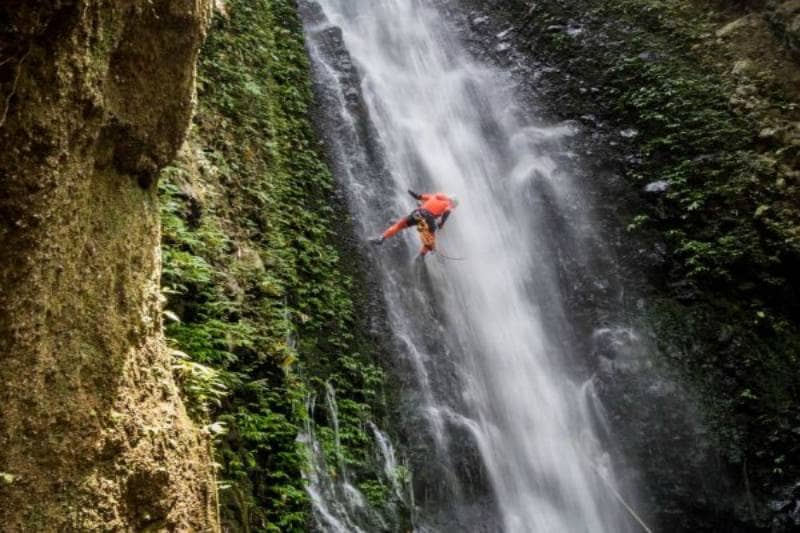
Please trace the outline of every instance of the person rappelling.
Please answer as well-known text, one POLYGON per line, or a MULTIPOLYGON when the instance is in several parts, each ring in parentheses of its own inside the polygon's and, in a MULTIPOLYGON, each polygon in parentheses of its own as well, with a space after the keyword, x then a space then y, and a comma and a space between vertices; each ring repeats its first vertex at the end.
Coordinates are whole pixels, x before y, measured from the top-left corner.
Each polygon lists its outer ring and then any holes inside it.
POLYGON ((459 202, 456 196, 449 196, 440 192, 429 194, 418 194, 411 190, 407 191, 418 203, 418 207, 407 216, 400 219, 383 232, 381 236, 370 240, 374 244, 379 245, 402 230, 413 226, 417 227, 422 245, 419 253, 422 258, 429 253, 435 251, 436 244, 435 239, 435 233, 437 229, 442 229, 453 209, 457 207, 459 202))

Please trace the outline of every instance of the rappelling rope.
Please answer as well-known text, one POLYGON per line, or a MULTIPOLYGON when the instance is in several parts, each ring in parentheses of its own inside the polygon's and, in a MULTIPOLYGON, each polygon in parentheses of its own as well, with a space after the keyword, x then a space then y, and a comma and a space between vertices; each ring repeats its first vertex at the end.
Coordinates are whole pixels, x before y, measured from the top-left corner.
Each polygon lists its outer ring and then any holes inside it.
POLYGON ((454 261, 464 261, 468 258, 462 257, 452 257, 445 254, 439 251, 435 251, 436 254, 444 259, 454 261))
MULTIPOLYGON (((627 502, 612 483, 605 476, 598 466, 589 456, 580 444, 576 444, 575 448, 578 452, 580 456, 592 469, 603 482, 611 492, 615 498, 625 509, 629 514, 642 528, 647 533, 653 533, 653 531, 627 502)), ((556 419, 564 432, 569 436, 570 433, 561 421, 556 419)))
POLYGON ((653 533, 653 532, 635 511, 625 500, 615 487, 603 474, 594 462, 586 456, 582 450, 579 450, 581 454, 598 476, 610 490, 617 500, 638 523, 646 533, 653 533))

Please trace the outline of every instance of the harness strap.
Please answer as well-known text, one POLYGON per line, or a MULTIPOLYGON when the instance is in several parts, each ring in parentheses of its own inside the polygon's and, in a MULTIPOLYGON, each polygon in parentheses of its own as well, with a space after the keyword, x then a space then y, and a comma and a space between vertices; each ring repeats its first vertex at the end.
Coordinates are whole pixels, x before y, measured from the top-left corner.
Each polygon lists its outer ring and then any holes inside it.
POLYGON ((422 244, 431 251, 435 249, 435 219, 432 214, 425 212, 424 210, 418 209, 413 214, 422 244))

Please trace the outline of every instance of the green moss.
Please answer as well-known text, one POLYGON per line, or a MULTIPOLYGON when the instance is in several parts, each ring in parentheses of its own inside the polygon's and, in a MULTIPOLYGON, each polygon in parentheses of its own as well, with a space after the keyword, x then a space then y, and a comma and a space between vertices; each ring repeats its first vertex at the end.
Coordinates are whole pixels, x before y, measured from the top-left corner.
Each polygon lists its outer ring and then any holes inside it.
MULTIPOLYGON (((163 232, 163 284, 167 293, 167 308, 181 318, 166 328, 172 344, 190 359, 179 363, 185 391, 198 416, 208 416, 225 424, 228 432, 218 438, 217 455, 221 466, 223 523, 232 530, 277 531, 307 531, 311 508, 301 478, 308 461, 296 439, 306 420, 305 401, 309 395, 324 397, 326 381, 337 389, 343 460, 356 480, 369 486, 381 483, 374 467, 373 439, 366 431, 366 422, 383 416, 383 374, 375 362, 375 344, 359 331, 353 273, 342 264, 336 247, 337 215, 329 204, 333 180, 319 154, 308 114, 312 99, 309 68, 294 2, 287 0, 248 2, 236 0, 227 2, 228 16, 217 15, 200 59, 198 109, 187 150, 180 164, 164 172, 160 184, 163 232)), ((315 422, 330 464, 335 464, 331 423, 318 408, 315 422)))

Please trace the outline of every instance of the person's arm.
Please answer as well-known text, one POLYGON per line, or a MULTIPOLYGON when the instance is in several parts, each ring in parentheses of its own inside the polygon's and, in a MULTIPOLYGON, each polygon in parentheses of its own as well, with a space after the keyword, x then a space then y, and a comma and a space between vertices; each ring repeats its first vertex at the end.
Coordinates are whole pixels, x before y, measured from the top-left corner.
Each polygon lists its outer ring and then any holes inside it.
POLYGON ((448 210, 444 212, 438 225, 439 229, 443 228, 444 225, 449 216, 450 216, 451 212, 452 211, 448 210))
POLYGON ((416 193, 410 189, 407 190, 407 191, 414 199, 419 201, 422 199, 422 195, 416 193))

